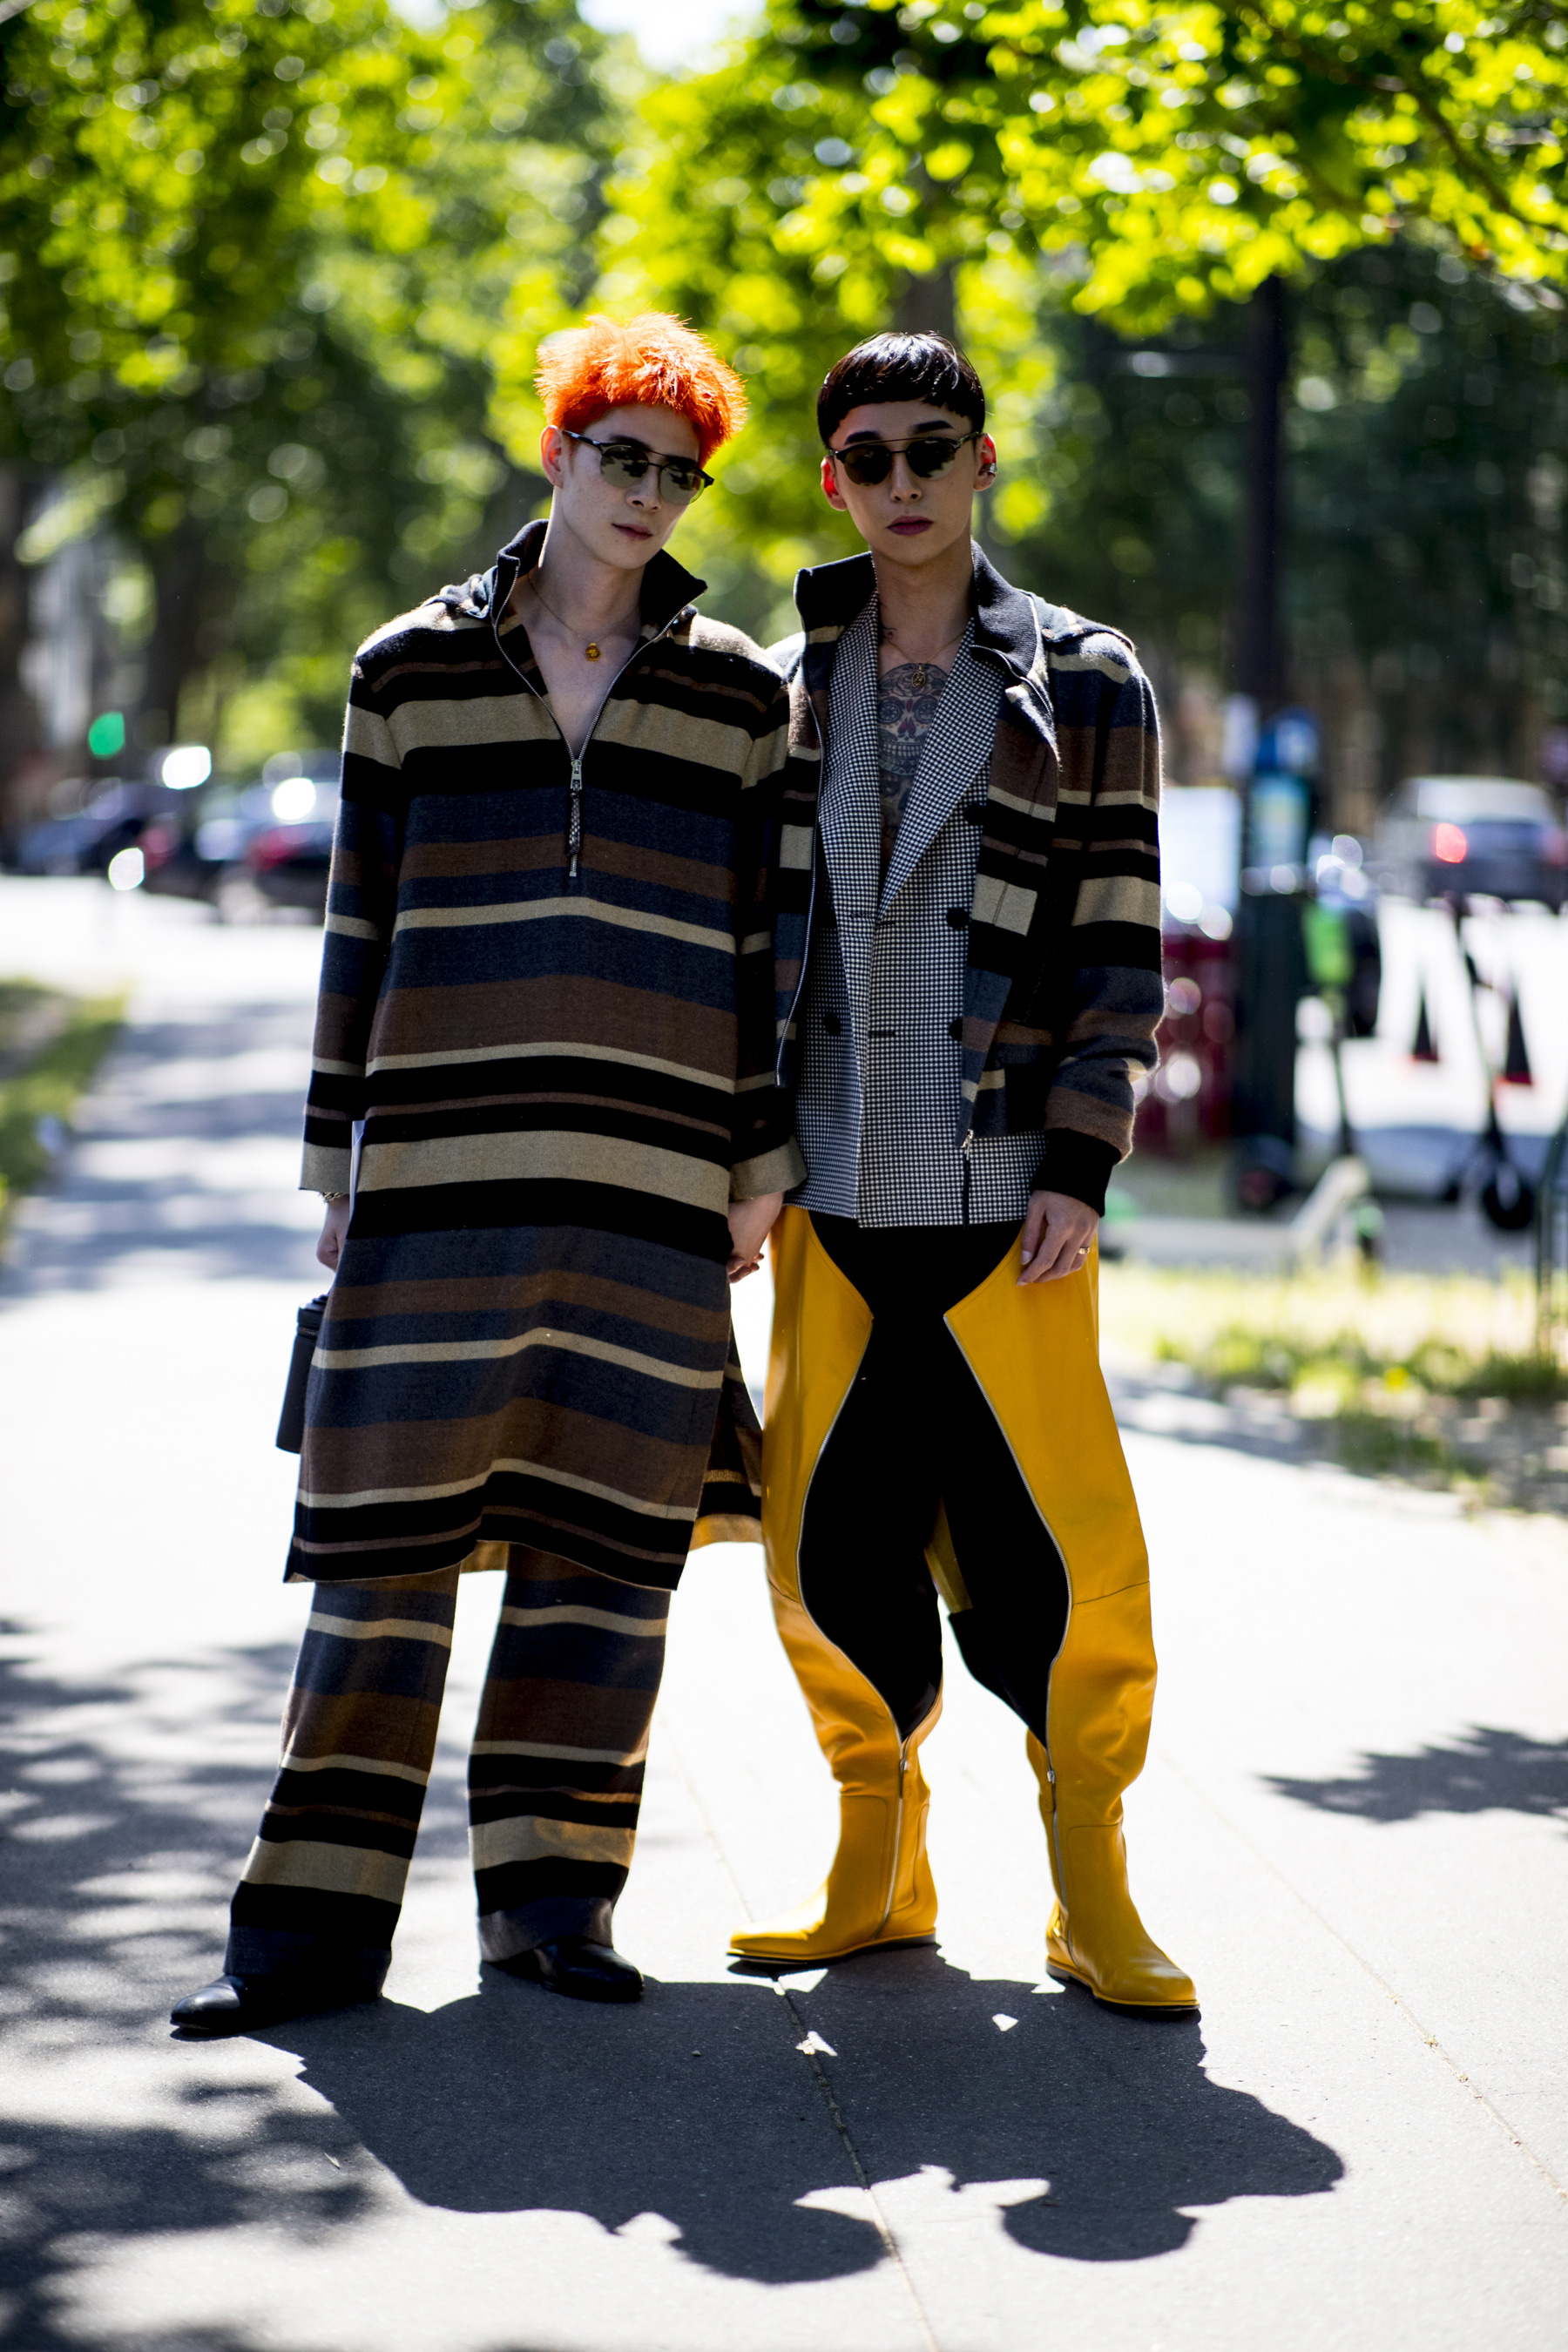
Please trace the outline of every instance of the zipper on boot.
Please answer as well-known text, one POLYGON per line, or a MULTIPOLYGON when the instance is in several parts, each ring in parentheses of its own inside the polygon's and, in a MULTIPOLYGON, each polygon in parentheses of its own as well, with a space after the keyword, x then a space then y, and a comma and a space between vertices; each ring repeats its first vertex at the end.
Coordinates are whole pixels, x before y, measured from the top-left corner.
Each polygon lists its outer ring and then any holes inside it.
POLYGON ((877 1931, 879 1935, 885 1929, 891 1916, 896 1899, 900 1863, 901 1857, 906 1777, 909 1759, 909 1742, 901 1739, 900 1748, 896 1806, 892 1854, 885 1904, 877 1931))
MULTIPOLYGON (((1046 1775, 1052 1799, 1049 1837, 1056 1865, 1057 1906, 1062 1923, 1064 1939, 1070 1953, 1072 1948, 1070 1918, 1065 1893, 1065 1868, 1059 1825, 1059 1807, 1058 1800, 1056 1775, 1051 1762, 1048 1748, 1043 1740, 1041 1746, 1046 1760, 1046 1775)), ((1047 1722, 1049 1679, 1047 1675, 1047 1722)))

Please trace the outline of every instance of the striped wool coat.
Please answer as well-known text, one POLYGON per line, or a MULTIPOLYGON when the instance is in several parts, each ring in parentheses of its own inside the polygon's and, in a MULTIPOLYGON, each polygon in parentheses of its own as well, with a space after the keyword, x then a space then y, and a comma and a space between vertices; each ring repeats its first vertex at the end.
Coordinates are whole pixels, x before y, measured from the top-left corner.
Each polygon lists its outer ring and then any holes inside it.
POLYGON ((694 613, 701 584, 660 553, 644 573, 642 635, 575 763, 552 717, 524 628, 505 617, 512 585, 537 561, 545 526, 533 523, 480 575, 391 624, 360 650, 351 689, 302 1178, 308 1188, 347 1190, 354 1124, 363 1121, 350 1228, 311 1370, 290 1575, 331 1581, 425 1573, 463 1562, 479 1544, 518 1542, 634 1584, 674 1586, 692 1539, 755 1531, 755 1423, 733 1354, 726 1277, 728 1202, 787 1187, 803 1169, 774 1072, 769 866, 788 730, 785 687, 748 639, 694 613))
MULTIPOLYGON (((977 656, 1000 663, 1005 680, 994 732, 973 895, 966 919, 959 1149, 970 1135, 1041 1134, 1037 1185, 1096 1202, 1110 1170, 1131 1149, 1134 1068, 1155 1066, 1154 1035, 1163 1010, 1158 838, 1160 748, 1153 693, 1121 635, 1012 588, 974 548, 974 645, 977 656)), ((829 728, 834 654, 841 637, 876 593, 873 562, 868 554, 800 573, 795 587, 805 646, 792 682, 792 751, 781 837, 775 971, 780 1077, 791 1084, 798 1058, 796 1018, 813 923, 818 791, 829 728)))

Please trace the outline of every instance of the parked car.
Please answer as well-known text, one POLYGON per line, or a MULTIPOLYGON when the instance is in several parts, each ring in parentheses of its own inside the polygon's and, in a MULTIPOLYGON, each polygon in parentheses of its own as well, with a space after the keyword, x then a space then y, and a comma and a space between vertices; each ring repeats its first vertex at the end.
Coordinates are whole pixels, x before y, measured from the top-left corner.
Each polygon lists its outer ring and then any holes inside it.
POLYGON ((276 754, 265 766, 261 782, 245 788, 217 786, 204 793, 199 804, 181 808, 182 825, 163 819, 142 836, 149 890, 207 899, 222 922, 239 923, 260 920, 275 908, 293 908, 321 920, 338 796, 339 755, 333 751, 276 754))
POLYGON ((198 845, 223 866, 212 894, 221 920, 231 922, 256 921, 277 910, 294 910, 319 921, 324 919, 331 854, 339 799, 340 753, 320 749, 275 754, 264 766, 261 782, 242 793, 230 808, 210 820, 198 836, 198 845))
POLYGON ((181 897, 214 903, 225 871, 241 854, 250 833, 268 819, 270 797, 258 786, 248 795, 221 782, 182 795, 179 805, 155 816, 142 833, 139 845, 144 856, 143 887, 150 894, 181 897), (248 796, 258 803, 248 821, 239 814, 248 796))
POLYGON ((1441 896, 1489 897, 1504 900, 1537 900, 1559 911, 1568 892, 1568 843, 1553 799, 1542 787, 1517 780, 1489 777, 1428 776, 1409 779, 1402 784, 1376 837, 1371 872, 1382 888, 1421 902, 1441 896))
POLYGON ((300 909, 318 921, 324 921, 331 857, 339 799, 335 786, 315 785, 313 801, 308 814, 268 824, 252 836, 244 851, 243 868, 247 880, 265 907, 300 909))
POLYGON ((16 852, 16 871, 26 876, 74 876, 106 873, 110 861, 122 849, 135 845, 149 821, 167 809, 177 797, 161 785, 115 781, 98 792, 86 808, 73 814, 37 822, 24 834, 16 852))

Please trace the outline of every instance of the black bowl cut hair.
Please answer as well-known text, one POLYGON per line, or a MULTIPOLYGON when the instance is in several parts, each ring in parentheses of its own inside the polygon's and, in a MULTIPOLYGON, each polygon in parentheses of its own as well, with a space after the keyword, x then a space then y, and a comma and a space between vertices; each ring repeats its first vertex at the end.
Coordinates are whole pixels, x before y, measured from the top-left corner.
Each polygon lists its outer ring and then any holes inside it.
POLYGON ((853 408, 874 403, 922 399, 963 416, 976 433, 984 430, 986 409, 984 391, 973 363, 950 340, 937 333, 888 331, 864 341, 837 361, 825 378, 817 397, 817 425, 822 444, 830 446, 831 436, 853 408))

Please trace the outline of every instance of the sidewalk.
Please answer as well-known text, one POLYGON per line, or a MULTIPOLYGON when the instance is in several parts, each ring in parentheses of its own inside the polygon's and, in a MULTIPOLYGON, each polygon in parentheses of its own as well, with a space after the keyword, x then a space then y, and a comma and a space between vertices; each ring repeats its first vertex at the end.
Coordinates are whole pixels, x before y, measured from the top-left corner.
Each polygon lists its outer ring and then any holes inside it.
POLYGON ((437 1769, 386 2001, 209 2047, 168 2039, 166 2003, 216 1968, 227 1895, 264 1796, 306 1595, 279 1583, 293 1465, 270 1448, 295 1305, 317 1287, 310 1207, 289 1190, 319 933, 212 930, 184 908, 132 901, 105 931, 92 886, 0 883, 5 964, 47 977, 135 979, 132 1019, 55 1196, 33 1205, 0 1292, 5 1685, 16 1769, 5 1813, 0 2342, 37 2352, 1027 2352, 1058 2340, 1134 2352, 1558 2352, 1568 2300, 1568 1536, 1542 1521, 1468 1521, 1454 1505, 1165 1430, 1127 1435, 1152 1550, 1163 1679, 1152 1764, 1128 1804, 1136 1888, 1152 1928, 1199 1980, 1202 2022, 1130 2021, 1040 1978, 1047 1873, 1017 1725, 952 1662, 943 1723, 927 1748, 943 1942, 773 1984, 728 1974, 723 1943, 736 1916, 799 1898, 819 1876, 832 1843, 831 1790, 771 1627, 754 1549, 699 1554, 678 1601, 637 1868, 616 1932, 651 1977, 640 2008, 589 2011, 503 1979, 478 1986, 464 1842, 463 1759, 500 1591, 492 1578, 467 1582, 437 1769))

